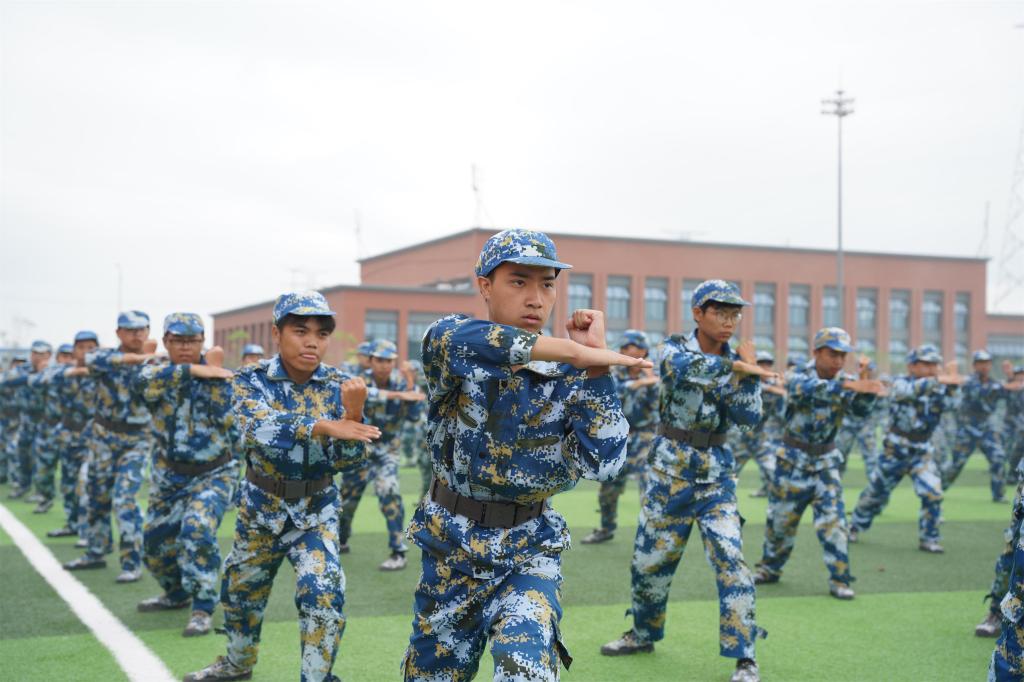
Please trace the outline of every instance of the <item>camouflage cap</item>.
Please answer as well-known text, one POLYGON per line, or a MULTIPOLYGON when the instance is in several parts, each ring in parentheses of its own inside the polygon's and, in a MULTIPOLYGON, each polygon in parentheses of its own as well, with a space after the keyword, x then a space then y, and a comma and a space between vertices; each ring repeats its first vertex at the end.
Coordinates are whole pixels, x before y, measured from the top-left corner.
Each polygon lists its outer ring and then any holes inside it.
POLYGON ((242 350, 242 355, 263 355, 265 354, 264 350, 262 346, 258 344, 246 344, 242 350))
POLYGON ((52 353, 52 348, 51 344, 43 340, 37 340, 32 343, 30 347, 30 351, 34 353, 52 353))
POLYGON ((758 363, 765 362, 774 363, 775 361, 774 355, 768 351, 757 351, 756 356, 756 362, 758 363))
POLYGON ((148 315, 141 311, 133 310, 120 313, 118 317, 117 326, 122 329, 129 329, 129 330, 146 328, 150 326, 150 320, 148 315))
POLYGON ((942 363, 942 356, 937 347, 933 344, 929 343, 925 343, 911 350, 907 357, 907 363, 910 364, 917 362, 932 363, 942 363))
POLYGON ((813 341, 813 348, 816 350, 826 347, 841 352, 851 352, 853 348, 850 335, 844 330, 838 327, 826 327, 818 331, 815 335, 813 341))
POLYGON ((644 331, 633 329, 627 329, 622 333, 618 345, 620 349, 628 345, 633 345, 643 350, 649 350, 650 346, 649 338, 644 331))
POLYGON ((986 350, 982 349, 974 352, 972 358, 972 362, 979 362, 990 361, 993 359, 991 354, 986 350))
POLYGON ((64 343, 59 346, 57 352, 61 354, 69 354, 73 353, 73 344, 64 343))
POLYGON ((750 304, 741 297, 739 289, 733 284, 720 279, 713 279, 702 282, 694 291, 691 298, 691 308, 700 308, 706 303, 712 301, 720 303, 741 306, 746 306, 750 304))
POLYGON ((422 362, 419 360, 413 359, 409 361, 409 365, 418 372, 422 372, 423 368, 422 362))
POLYGON ((802 353, 790 353, 787 357, 787 366, 794 366, 800 364, 806 360, 806 356, 802 353))
POLYGON ((305 292, 288 293, 280 295, 276 300, 273 310, 273 321, 275 325, 288 315, 294 315, 303 317, 312 316, 335 316, 335 312, 331 311, 329 306, 323 295, 316 291, 307 291, 305 292))
POLYGON ((96 333, 92 331, 88 330, 83 330, 76 333, 74 337, 74 341, 75 343, 87 341, 93 341, 98 343, 98 337, 96 333))
POLYGON ((553 242, 546 234, 537 231, 518 229, 511 229, 501 231, 488 239, 481 251, 475 267, 476 276, 487 276, 504 261, 525 265, 552 267, 557 270, 571 269, 571 265, 558 261, 556 248, 553 242))
POLYGON ((177 312, 166 316, 164 320, 164 333, 173 335, 184 336, 195 336, 204 334, 204 326, 201 317, 195 313, 177 312))
POLYGON ((1019 374, 1024 373, 1024 365, 1017 365, 1013 367, 1013 374, 1019 374))
POLYGON ((375 345, 373 341, 364 341, 358 345, 357 350, 357 354, 362 355, 369 356, 372 352, 375 345))
POLYGON ((372 343, 372 349, 369 354, 372 357, 380 359, 395 359, 398 355, 397 347, 395 343, 389 340, 383 339, 378 339, 372 343))

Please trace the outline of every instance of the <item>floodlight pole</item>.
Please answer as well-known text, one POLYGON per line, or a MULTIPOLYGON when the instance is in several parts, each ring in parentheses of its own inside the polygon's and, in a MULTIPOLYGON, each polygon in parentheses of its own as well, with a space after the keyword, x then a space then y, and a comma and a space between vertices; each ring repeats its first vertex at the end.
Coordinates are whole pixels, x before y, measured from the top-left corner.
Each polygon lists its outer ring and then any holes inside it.
POLYGON ((844 98, 844 90, 836 90, 835 98, 822 100, 823 109, 821 113, 825 115, 833 115, 837 117, 838 129, 838 147, 837 162, 838 166, 837 179, 837 288, 840 326, 845 327, 845 303, 843 257, 843 231, 842 226, 843 208, 842 141, 842 126, 843 118, 853 113, 853 98, 844 98))

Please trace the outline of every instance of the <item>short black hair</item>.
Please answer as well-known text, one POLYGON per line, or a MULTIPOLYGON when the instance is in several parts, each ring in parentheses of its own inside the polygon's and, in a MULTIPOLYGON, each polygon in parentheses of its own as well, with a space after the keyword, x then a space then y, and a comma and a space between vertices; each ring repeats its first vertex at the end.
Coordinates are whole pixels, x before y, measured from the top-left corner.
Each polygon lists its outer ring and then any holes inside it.
POLYGON ((292 325, 296 326, 304 324, 314 317, 317 318, 319 328, 333 334, 336 327, 336 322, 334 317, 325 315, 309 316, 304 316, 288 314, 277 322, 275 325, 281 331, 286 325, 292 325))

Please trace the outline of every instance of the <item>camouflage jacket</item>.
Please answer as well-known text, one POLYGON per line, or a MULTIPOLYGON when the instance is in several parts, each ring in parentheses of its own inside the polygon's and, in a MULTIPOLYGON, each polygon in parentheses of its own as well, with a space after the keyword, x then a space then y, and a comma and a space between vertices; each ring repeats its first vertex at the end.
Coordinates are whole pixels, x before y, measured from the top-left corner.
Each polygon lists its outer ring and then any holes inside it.
MULTIPOLYGON (((428 389, 428 442, 434 475, 456 492, 483 501, 495 500, 531 504, 573 487, 580 477, 601 480, 613 479, 625 462, 628 428, 611 376, 588 378, 586 371, 553 362, 531 362, 531 352, 538 336, 522 329, 451 314, 435 322, 423 337, 422 354, 428 389)), ((569 534, 564 518, 549 506, 542 516, 510 529, 484 528, 427 500, 416 510, 409 529, 410 538, 425 551, 447 555, 455 568, 480 578, 506 573, 519 563, 541 553, 557 552, 568 546, 569 534)))
POLYGON ((636 380, 630 376, 627 368, 621 367, 614 367, 612 375, 616 382, 616 389, 622 406, 622 410, 631 430, 650 429, 656 427, 659 422, 659 385, 644 386, 637 388, 632 387, 636 380))
POLYGON ((135 387, 135 379, 142 369, 143 365, 129 365, 122 362, 123 354, 120 350, 108 349, 99 349, 86 355, 86 364, 91 374, 96 376, 96 406, 95 417, 117 423, 138 424, 148 424, 151 419, 148 409, 135 387))
MULTIPOLYGON (((741 430, 750 430, 760 422, 762 414, 762 394, 759 377, 747 376, 737 380, 732 372, 733 362, 740 358, 726 343, 722 355, 706 354, 701 350, 695 333, 688 335, 671 335, 665 342, 661 366, 660 417, 661 424, 679 429, 724 434, 733 424, 741 430)), ((733 475, 735 464, 732 451, 728 443, 699 449, 683 441, 660 435, 654 441, 652 466, 674 477, 701 482, 718 481, 733 475)))
MULTIPOLYGON (((929 439, 938 426, 944 411, 951 409, 954 395, 957 387, 942 384, 934 377, 915 378, 908 375, 893 378, 889 399, 889 410, 890 430, 929 439)), ((908 440, 897 434, 893 434, 902 440, 908 440)), ((921 442, 921 447, 928 444, 921 442)))

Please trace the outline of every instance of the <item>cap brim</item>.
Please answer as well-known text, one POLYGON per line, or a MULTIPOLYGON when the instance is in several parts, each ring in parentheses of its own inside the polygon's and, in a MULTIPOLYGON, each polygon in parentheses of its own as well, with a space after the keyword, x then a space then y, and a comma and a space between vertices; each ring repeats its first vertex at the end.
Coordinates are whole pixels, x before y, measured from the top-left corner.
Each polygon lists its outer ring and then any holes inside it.
POLYGON ((571 265, 547 258, 536 256, 529 257, 510 258, 501 262, 509 262, 518 264, 545 267, 551 267, 558 270, 569 269, 573 269, 571 265))
POLYGON ((839 352, 851 352, 855 349, 851 346, 837 341, 829 341, 815 348, 815 349, 826 348, 826 347, 839 352))
POLYGON ((717 295, 708 298, 707 301, 731 305, 744 306, 748 306, 752 304, 738 296, 732 295, 717 295))

